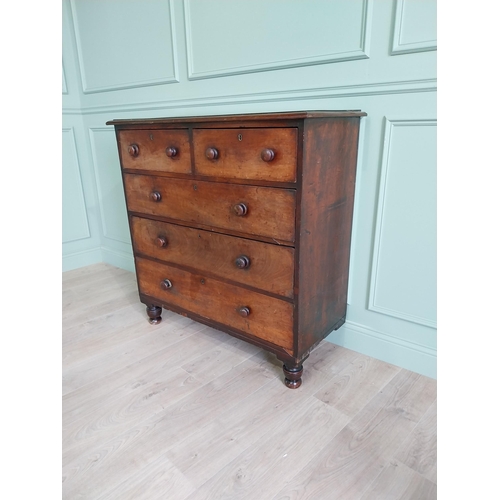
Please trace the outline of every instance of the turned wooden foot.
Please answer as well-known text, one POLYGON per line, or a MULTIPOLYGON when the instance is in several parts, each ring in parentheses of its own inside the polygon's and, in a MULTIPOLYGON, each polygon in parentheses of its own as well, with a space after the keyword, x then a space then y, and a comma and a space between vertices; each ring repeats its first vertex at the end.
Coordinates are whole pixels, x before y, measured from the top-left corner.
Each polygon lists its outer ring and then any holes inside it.
POLYGON ((149 322, 154 325, 158 324, 161 322, 162 318, 161 319, 162 308, 154 305, 148 305, 146 311, 147 309, 147 314, 149 318, 149 322))
POLYGON ((291 365, 283 364, 283 371, 285 376, 284 383, 288 388, 295 389, 301 386, 302 382, 303 367, 302 364, 298 365, 291 365))

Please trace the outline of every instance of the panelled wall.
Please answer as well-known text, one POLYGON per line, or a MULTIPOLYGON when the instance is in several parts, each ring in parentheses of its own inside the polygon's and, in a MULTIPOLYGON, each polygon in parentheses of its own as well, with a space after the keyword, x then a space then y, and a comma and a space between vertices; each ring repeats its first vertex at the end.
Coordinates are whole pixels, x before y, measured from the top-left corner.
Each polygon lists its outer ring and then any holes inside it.
POLYGON ((62 83, 63 123, 63 261, 65 270, 102 261, 133 270, 133 261, 114 131, 104 123, 109 119, 305 110, 361 109, 369 114, 362 121, 357 178, 347 322, 340 330, 331 334, 327 340, 433 377, 436 371, 436 0, 79 0, 63 0, 63 60, 62 83))

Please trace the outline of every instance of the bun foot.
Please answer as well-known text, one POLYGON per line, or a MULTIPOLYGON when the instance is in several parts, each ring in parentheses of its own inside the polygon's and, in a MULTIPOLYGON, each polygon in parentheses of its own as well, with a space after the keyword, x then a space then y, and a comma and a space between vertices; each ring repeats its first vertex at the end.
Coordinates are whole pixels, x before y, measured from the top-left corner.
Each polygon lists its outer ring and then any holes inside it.
POLYGON ((149 318, 149 323, 153 325, 157 325, 161 322, 162 318, 161 319, 162 308, 157 306, 151 305, 152 306, 147 306, 147 307, 146 311, 149 318))
POLYGON ((302 383, 303 366, 301 365, 297 367, 292 367, 288 368, 284 363, 283 367, 283 371, 285 376, 284 382, 287 387, 291 389, 296 389, 300 387, 302 383))

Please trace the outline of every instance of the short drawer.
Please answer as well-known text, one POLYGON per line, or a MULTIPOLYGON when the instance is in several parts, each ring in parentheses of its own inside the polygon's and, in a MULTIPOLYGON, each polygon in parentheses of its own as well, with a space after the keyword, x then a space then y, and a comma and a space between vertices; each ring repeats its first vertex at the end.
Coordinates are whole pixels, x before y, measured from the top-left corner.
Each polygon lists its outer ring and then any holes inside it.
POLYGON ((240 283, 293 299, 294 249, 232 236, 136 217, 131 217, 131 229, 136 253, 206 272, 222 278, 240 283))
POLYGON ((285 182, 296 182, 297 150, 297 128, 259 128, 257 129, 193 129, 194 156, 196 173, 201 175, 214 177, 285 182))
POLYGON ((136 258, 136 266, 139 289, 142 294, 156 299, 162 304, 175 306, 203 317, 272 343, 290 350, 293 348, 293 304, 277 298, 273 298, 210 278, 201 273, 194 273, 141 258, 136 258))
POLYGON ((127 203, 129 211, 224 229, 290 242, 294 242, 295 206, 296 190, 179 179, 133 174, 124 174, 127 203))
POLYGON ((191 174, 191 159, 189 137, 188 130, 124 130, 119 132, 119 144, 123 169, 131 169, 191 174))

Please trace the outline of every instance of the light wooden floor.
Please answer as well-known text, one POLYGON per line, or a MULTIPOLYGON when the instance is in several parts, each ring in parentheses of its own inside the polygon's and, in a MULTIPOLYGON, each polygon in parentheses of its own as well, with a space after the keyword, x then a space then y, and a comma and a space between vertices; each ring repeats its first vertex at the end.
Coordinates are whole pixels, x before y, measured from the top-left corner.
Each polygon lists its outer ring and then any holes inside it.
POLYGON ((305 363, 302 387, 293 391, 283 386, 281 365, 274 356, 234 338, 165 310, 161 325, 149 326, 144 305, 139 303, 134 274, 103 264, 63 273, 63 424, 62 443, 64 499, 162 499, 175 500, 242 499, 261 500, 282 499, 343 500, 436 499, 436 381, 323 341, 305 363))

